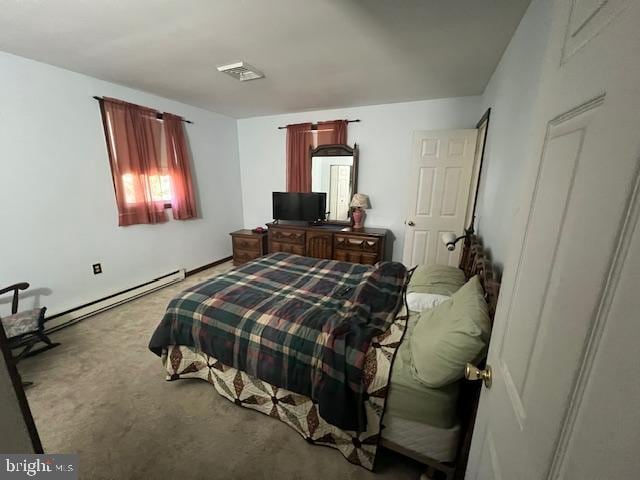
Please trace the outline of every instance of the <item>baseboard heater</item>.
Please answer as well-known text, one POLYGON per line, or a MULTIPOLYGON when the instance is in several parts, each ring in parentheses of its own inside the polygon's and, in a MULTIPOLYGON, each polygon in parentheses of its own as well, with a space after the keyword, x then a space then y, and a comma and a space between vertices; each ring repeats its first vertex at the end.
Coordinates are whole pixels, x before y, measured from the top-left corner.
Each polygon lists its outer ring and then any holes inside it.
POLYGON ((48 317, 45 322, 45 332, 50 333, 65 327, 76 323, 86 318, 142 296, 167 286, 184 280, 186 275, 186 270, 182 269, 164 275, 139 285, 113 294, 108 296, 48 317))

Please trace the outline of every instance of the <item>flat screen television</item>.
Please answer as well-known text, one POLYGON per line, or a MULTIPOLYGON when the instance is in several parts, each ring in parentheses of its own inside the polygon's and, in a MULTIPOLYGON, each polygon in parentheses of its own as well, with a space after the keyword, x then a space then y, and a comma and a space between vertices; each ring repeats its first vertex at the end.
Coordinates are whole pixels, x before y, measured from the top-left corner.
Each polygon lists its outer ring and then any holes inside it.
POLYGON ((274 220, 286 220, 315 222, 324 220, 326 211, 326 193, 305 193, 283 192, 273 192, 273 216, 274 220))

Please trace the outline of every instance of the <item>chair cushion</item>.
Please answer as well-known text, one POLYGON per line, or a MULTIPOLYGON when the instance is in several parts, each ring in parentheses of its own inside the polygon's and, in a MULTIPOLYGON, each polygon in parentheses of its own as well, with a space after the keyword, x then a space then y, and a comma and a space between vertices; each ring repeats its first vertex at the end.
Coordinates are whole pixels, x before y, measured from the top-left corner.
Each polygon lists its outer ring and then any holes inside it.
POLYGON ((36 332, 38 329, 38 322, 42 308, 35 308, 35 309, 23 311, 9 316, 2 317, 1 321, 8 339, 19 336, 24 334, 36 332))
POLYGON ((465 363, 477 361, 484 355, 489 339, 491 328, 487 305, 484 299, 482 287, 476 275, 446 301, 433 308, 422 313, 410 339, 412 372, 417 381, 431 388, 439 388, 463 377, 465 363))
POLYGON ((455 267, 443 265, 419 265, 416 269, 412 276, 407 289, 407 293, 425 293, 450 296, 458 290, 461 286, 465 284, 465 277, 463 271, 455 267))

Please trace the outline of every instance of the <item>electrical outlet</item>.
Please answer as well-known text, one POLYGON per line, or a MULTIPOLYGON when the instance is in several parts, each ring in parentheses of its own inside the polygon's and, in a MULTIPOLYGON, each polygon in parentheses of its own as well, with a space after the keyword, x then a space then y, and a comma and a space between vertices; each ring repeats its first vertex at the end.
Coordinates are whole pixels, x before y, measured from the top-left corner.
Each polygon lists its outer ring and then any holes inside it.
POLYGON ((92 265, 94 275, 101 274, 102 272, 101 264, 99 263, 97 263, 92 265))

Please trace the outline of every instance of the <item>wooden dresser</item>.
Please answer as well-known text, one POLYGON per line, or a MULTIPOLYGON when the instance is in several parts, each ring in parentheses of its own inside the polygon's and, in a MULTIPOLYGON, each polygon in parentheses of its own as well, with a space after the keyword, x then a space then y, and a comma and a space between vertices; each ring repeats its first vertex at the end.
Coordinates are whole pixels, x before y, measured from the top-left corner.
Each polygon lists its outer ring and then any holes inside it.
POLYGON ((305 256, 368 264, 373 264, 384 259, 386 238, 388 229, 366 228, 355 230, 349 226, 334 225, 312 226, 294 222, 268 223, 268 253, 279 252, 286 252, 305 256))
POLYGON ((230 233, 232 238, 233 256, 233 265, 240 265, 254 259, 261 257, 267 253, 267 233, 255 233, 250 230, 240 230, 230 233))

